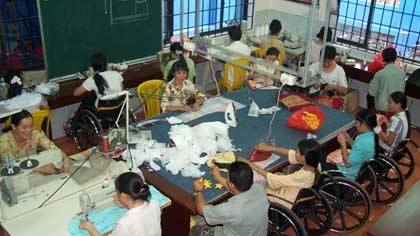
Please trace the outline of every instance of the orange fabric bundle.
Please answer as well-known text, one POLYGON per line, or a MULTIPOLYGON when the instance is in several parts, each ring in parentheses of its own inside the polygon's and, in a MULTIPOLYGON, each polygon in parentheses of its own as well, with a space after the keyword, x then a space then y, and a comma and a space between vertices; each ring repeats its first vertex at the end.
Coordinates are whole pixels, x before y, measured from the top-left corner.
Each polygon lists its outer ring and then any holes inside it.
POLYGON ((325 114, 324 113, 319 107, 315 106, 311 105, 313 106, 307 106, 300 109, 296 111, 289 117, 287 121, 287 125, 290 127, 299 129, 307 131, 316 131, 320 129, 323 123, 325 118, 325 114))

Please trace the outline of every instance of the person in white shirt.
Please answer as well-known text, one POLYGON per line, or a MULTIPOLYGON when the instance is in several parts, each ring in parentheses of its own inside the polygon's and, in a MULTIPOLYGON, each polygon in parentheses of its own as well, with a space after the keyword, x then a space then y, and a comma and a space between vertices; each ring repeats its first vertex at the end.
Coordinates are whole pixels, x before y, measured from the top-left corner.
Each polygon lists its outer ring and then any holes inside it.
MULTIPOLYGON (((311 48, 309 56, 309 62, 312 63, 319 62, 320 60, 320 56, 323 45, 324 35, 324 27, 321 27, 321 28, 317 35, 316 35, 318 39, 311 42, 311 48)), ((332 32, 331 28, 328 27, 327 32, 327 37, 326 41, 329 42, 331 42, 332 38, 332 32)))
POLYGON ((81 85, 74 90, 73 95, 76 96, 80 96, 84 94, 93 90, 96 95, 95 101, 91 98, 86 97, 82 102, 81 107, 88 106, 93 107, 91 106, 97 107, 99 98, 105 95, 113 94, 119 92, 123 91, 123 78, 118 71, 107 71, 107 60, 105 56, 101 53, 97 53, 92 55, 91 62, 91 66, 95 72, 94 76, 90 77, 84 81, 81 85))
MULTIPOLYGON (((120 175, 115 181, 116 194, 113 196, 114 202, 117 206, 128 208, 128 210, 124 216, 118 221, 116 226, 112 233, 113 236, 162 236, 161 227, 160 223, 161 219, 161 212, 159 203, 153 200, 149 201, 150 197, 150 193, 148 185, 144 183, 142 179, 138 174, 131 172, 127 172, 120 175)), ((79 227, 88 231, 91 236, 99 236, 101 235, 95 228, 91 222, 82 220, 80 223, 79 227)))
POLYGON ((386 132, 383 132, 380 126, 375 129, 375 133, 379 134, 379 141, 380 147, 384 149, 384 152, 391 153, 397 149, 400 142, 407 138, 409 133, 410 123, 410 117, 408 111, 406 111, 407 107, 407 98, 405 94, 399 91, 396 91, 391 94, 388 100, 388 111, 394 114, 390 119, 387 130, 386 132))
POLYGON ((336 92, 341 95, 345 95, 348 91, 348 87, 346 75, 344 70, 341 66, 336 64, 335 59, 337 54, 335 48, 331 46, 325 46, 325 53, 322 68, 320 73, 319 68, 319 62, 312 64, 309 69, 312 78, 320 75, 321 81, 313 85, 310 89, 310 93, 314 94, 318 92, 322 89, 326 91, 336 92))
POLYGON ((233 26, 228 29, 228 33, 230 41, 229 45, 224 47, 228 50, 227 52, 233 59, 240 58, 242 54, 242 56, 249 56, 251 55, 251 51, 250 47, 246 44, 240 41, 242 36, 242 32, 238 26, 233 26), (228 52, 231 51, 232 53, 228 52))
MULTIPOLYGON (((270 86, 273 85, 273 81, 271 77, 252 71, 251 71, 248 77, 250 80, 254 79, 255 83, 257 84, 257 88, 270 86)), ((274 66, 278 66, 279 64, 278 59, 279 51, 276 47, 271 47, 267 49, 265 56, 264 61, 269 64, 273 64, 274 66)), ((252 66, 254 67, 265 72, 275 75, 279 75, 280 71, 262 64, 256 63, 252 66)))

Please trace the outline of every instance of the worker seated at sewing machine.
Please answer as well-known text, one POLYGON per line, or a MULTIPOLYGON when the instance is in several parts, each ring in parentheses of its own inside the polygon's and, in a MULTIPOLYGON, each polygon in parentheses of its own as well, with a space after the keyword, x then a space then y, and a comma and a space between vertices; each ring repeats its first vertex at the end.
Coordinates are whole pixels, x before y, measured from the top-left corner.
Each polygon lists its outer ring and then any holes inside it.
MULTIPOLYGON (((9 165, 12 160, 12 162, 37 153, 41 151, 52 149, 58 149, 52 141, 44 135, 45 134, 33 128, 33 118, 30 112, 23 110, 22 111, 11 116, 11 130, 0 137, 0 162, 2 165, 6 164, 6 158, 9 165)), ((46 163, 46 165, 41 165, 37 166, 33 163, 27 160, 25 162, 26 166, 22 166, 21 162, 21 168, 26 169, 33 169, 34 172, 38 172, 47 175, 59 172, 68 172, 71 166, 71 162, 65 153, 61 151, 62 163, 59 167, 51 163, 46 163)), ((10 175, 14 173, 9 173, 10 175)))
POLYGON ((184 59, 181 59, 176 62, 173 68, 168 77, 170 82, 166 86, 162 97, 161 106, 163 112, 176 111, 198 111, 201 106, 202 106, 206 99, 204 95, 197 89, 195 87, 193 83, 187 80, 186 81, 189 71, 187 65, 184 59), (194 100, 192 108, 188 105, 189 100, 194 100))
MULTIPOLYGON (((121 207, 129 209, 121 219, 119 219, 111 235, 125 236, 137 235, 160 236, 162 232, 160 224, 161 218, 161 210, 158 202, 154 200, 150 200, 150 193, 149 186, 145 184, 141 176, 132 172, 127 172, 118 176, 115 181, 115 185, 111 184, 106 186, 102 186, 92 191, 85 193, 80 196, 80 204, 84 215, 90 213, 99 202, 110 198, 110 193, 115 192, 113 199, 114 204, 121 207)), ((81 220, 79 227, 88 231, 90 235, 101 235, 89 220, 81 220)))

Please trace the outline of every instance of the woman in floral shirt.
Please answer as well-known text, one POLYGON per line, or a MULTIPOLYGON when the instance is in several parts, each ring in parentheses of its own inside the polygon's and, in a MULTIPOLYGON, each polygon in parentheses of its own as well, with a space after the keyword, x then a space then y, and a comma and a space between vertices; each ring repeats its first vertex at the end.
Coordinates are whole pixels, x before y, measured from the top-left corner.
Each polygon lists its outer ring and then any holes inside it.
MULTIPOLYGON (((53 142, 48 138, 46 137, 44 133, 33 129, 33 119, 31 114, 26 110, 22 110, 22 111, 13 115, 11 119, 11 130, 0 137, 0 162, 3 162, 3 158, 7 155, 14 159, 18 159, 37 153, 38 151, 42 151, 54 148, 57 148, 53 142)), ((61 169, 64 171, 68 171, 71 165, 71 161, 64 152, 62 152, 63 162, 61 169)), ((48 165, 38 168, 38 171, 42 173, 49 174, 55 173, 55 167, 47 164, 48 165)))
POLYGON ((199 92, 199 90, 195 88, 194 84, 186 79, 188 75, 188 69, 187 65, 183 59, 179 59, 176 63, 170 73, 171 77, 165 89, 164 93, 162 97, 161 106, 163 112, 176 111, 197 111, 200 107, 206 100, 205 96, 199 92), (191 100, 195 100, 192 107, 188 106, 187 102, 191 100))

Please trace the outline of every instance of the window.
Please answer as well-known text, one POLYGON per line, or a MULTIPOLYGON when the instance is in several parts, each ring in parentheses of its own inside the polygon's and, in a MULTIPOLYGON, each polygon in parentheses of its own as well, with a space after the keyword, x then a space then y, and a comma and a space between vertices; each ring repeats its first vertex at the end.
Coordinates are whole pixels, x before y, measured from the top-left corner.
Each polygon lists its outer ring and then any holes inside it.
MULTIPOLYGON (((242 19, 252 23, 247 25, 252 27, 254 7, 254 0, 200 0, 200 28, 199 26, 200 35, 215 35, 224 34, 229 24, 233 22, 241 23, 242 19)), ((171 36, 180 34, 181 8, 180 9, 181 0, 164 0, 164 43, 168 43, 171 36)), ((184 0, 183 32, 191 38, 195 36, 195 28, 196 0, 184 0)))
POLYGON ((19 70, 43 67, 43 52, 41 40, 39 21, 36 0, 16 0, 12 1, 8 0, 0 0, 0 72, 3 73, 9 69, 19 70))
POLYGON ((341 43, 351 45, 357 48, 375 52, 379 51, 390 44, 395 47, 399 55, 404 61, 419 64, 420 62, 420 2, 409 0, 340 0, 336 28, 337 41, 341 43))

